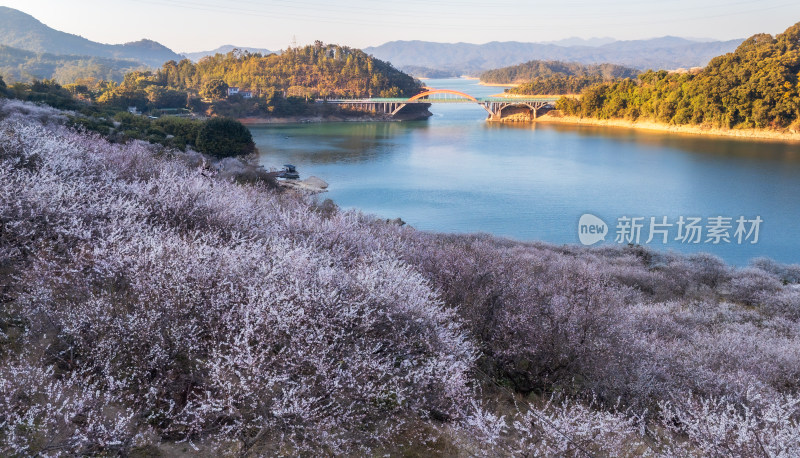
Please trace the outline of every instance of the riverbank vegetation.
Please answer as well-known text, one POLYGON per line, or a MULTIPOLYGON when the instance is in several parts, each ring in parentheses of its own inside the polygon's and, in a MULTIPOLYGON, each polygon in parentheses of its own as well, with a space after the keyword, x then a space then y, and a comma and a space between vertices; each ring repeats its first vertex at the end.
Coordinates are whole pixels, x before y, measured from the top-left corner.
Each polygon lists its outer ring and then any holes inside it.
POLYGON ((562 98, 556 107, 566 115, 604 119, 647 120, 676 125, 701 125, 729 129, 747 129, 800 130, 800 22, 774 38, 768 34, 758 34, 744 41, 734 52, 715 58, 701 71, 694 73, 645 72, 634 79, 619 80, 597 84, 586 89, 580 99, 562 98))
POLYGON ((66 127, 67 115, 51 108, 8 99, 0 101, 0 453, 6 455, 287 455, 529 456, 533 455, 792 456, 800 452, 800 268, 758 259, 748 268, 734 268, 709 255, 680 256, 634 247, 589 248, 515 242, 488 236, 425 233, 292 193, 277 193, 261 185, 237 185, 197 165, 186 166, 186 153, 143 142, 116 143, 66 127))

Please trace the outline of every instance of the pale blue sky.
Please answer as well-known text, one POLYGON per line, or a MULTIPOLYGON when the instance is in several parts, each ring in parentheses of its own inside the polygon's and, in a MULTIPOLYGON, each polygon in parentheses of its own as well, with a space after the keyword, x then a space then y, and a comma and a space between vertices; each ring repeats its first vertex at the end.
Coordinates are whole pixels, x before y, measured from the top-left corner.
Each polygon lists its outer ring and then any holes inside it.
POLYGON ((393 40, 417 40, 482 43, 490 41, 547 41, 576 36, 581 37, 608 36, 620 39, 636 39, 667 35, 724 39, 741 38, 762 32, 776 34, 800 20, 800 1, 782 0, 749 1, 735 0, 687 0, 665 1, 617 0, 602 1, 560 0, 539 1, 482 0, 350 0, 346 2, 310 0, 42 0, 0 0, 0 4, 21 10, 34 16, 51 27, 105 43, 120 43, 146 38, 154 39, 177 51, 195 51, 211 49, 224 44, 281 49, 291 44, 294 36, 300 45, 319 40, 357 47, 376 45, 393 40))

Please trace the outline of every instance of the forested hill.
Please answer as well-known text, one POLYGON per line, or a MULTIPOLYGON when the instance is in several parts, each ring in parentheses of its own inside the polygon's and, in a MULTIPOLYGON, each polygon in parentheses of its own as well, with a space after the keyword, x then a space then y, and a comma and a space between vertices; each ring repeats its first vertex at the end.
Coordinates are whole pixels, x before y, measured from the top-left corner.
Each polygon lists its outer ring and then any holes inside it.
POLYGON ((639 76, 638 80, 629 79, 595 85, 586 90, 580 100, 562 99, 557 106, 567 114, 601 118, 650 119, 673 124, 704 124, 729 128, 800 128, 800 22, 776 37, 766 34, 758 34, 746 40, 733 52, 713 59, 705 69, 695 74, 688 73, 648 72, 639 76))
POLYGON ((157 79, 164 85, 178 89, 200 92, 221 81, 227 85, 249 89, 260 94, 282 93, 288 96, 315 97, 389 97, 410 96, 420 91, 422 85, 410 76, 396 69, 390 64, 374 58, 359 50, 337 45, 325 45, 318 41, 313 45, 288 49, 280 54, 266 55, 234 52, 207 57, 194 64, 188 60, 167 62, 157 73, 157 79))
POLYGON ((634 78, 640 73, 637 69, 609 63, 585 65, 575 62, 533 60, 528 62, 516 65, 483 72, 480 76, 481 82, 503 84, 528 82, 537 78, 545 78, 559 76, 599 77, 605 80, 610 80, 616 78, 634 78))
POLYGON ((522 64, 484 72, 481 76, 481 81, 487 83, 521 83, 516 87, 505 91, 514 94, 536 95, 577 94, 591 85, 620 78, 630 78, 635 77, 640 73, 636 69, 608 63, 585 65, 573 62, 569 63, 557 61, 540 61, 536 60, 522 64))
POLYGON ((54 80, 61 84, 69 84, 81 79, 89 79, 121 82, 125 74, 138 69, 142 69, 145 65, 132 61, 88 56, 60 55, 27 51, 7 46, 0 45, 0 74, 9 81, 48 80, 54 80))
POLYGON ((38 81, 30 85, 16 84, 10 86, 16 98, 33 101, 51 100, 50 104, 58 108, 76 109, 76 99, 102 109, 127 110, 131 107, 152 115, 160 115, 162 110, 187 110, 198 114, 233 117, 294 116, 306 115, 325 116, 338 110, 334 105, 314 104, 314 99, 324 97, 360 98, 367 97, 408 97, 422 91, 422 84, 410 76, 360 50, 318 42, 305 47, 288 49, 279 54, 264 55, 238 51, 206 57, 195 63, 188 59, 167 61, 159 70, 136 70, 125 74, 120 83, 95 79, 85 79, 62 87, 54 81, 38 81), (237 96, 228 90, 237 86, 241 91, 237 96))

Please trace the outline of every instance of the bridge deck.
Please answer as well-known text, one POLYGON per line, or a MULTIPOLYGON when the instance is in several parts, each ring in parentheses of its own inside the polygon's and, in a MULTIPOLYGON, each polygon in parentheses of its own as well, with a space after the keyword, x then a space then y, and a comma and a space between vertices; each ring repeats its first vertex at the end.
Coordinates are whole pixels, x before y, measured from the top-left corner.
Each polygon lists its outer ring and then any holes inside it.
MULTIPOLYGON (((346 104, 377 103, 475 103, 475 100, 459 97, 448 97, 446 98, 427 98, 412 100, 405 98, 375 98, 353 99, 320 99, 315 102, 319 103, 339 103, 346 104)), ((532 96, 530 97, 494 97, 476 98, 479 103, 511 103, 542 102, 549 103, 556 102, 559 98, 545 97, 538 97, 532 96)))

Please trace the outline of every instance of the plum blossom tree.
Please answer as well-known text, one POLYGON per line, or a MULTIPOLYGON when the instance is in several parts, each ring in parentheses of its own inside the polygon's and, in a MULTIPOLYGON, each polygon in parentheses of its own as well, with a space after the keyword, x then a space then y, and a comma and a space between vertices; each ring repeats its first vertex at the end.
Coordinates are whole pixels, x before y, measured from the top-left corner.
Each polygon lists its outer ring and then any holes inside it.
POLYGON ((261 184, 239 185, 202 168, 193 152, 173 151, 139 141, 117 144, 66 128, 63 111, 6 99, 0 102, 0 455, 125 455, 147 447, 163 451, 178 442, 219 454, 362 455, 379 454, 509 456, 568 455, 690 455, 795 456, 799 454, 800 300, 796 268, 761 260, 744 269, 731 268, 712 256, 659 254, 640 248, 587 248, 516 242, 485 236, 431 234, 319 203, 313 197, 277 192, 261 184))

